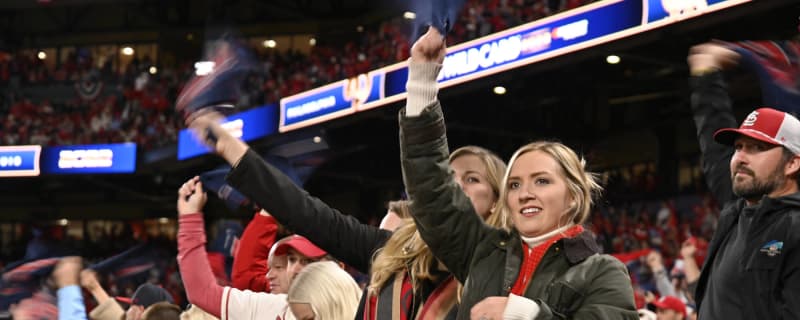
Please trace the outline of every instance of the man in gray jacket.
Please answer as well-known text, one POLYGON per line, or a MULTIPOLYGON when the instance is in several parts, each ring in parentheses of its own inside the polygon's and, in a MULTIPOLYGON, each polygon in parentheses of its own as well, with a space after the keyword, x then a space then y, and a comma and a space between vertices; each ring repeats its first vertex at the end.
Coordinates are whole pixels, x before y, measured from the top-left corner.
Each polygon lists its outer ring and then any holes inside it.
POLYGON ((736 129, 726 85, 721 70, 738 64, 739 54, 717 44, 705 44, 692 48, 688 60, 692 75, 690 83, 692 92, 691 103, 703 160, 703 170, 710 189, 720 203, 724 203, 716 232, 710 243, 708 254, 699 279, 695 296, 699 310, 699 319, 800 319, 800 232, 800 196, 797 179, 800 168, 800 121, 787 113, 769 108, 761 108, 754 111, 736 129))

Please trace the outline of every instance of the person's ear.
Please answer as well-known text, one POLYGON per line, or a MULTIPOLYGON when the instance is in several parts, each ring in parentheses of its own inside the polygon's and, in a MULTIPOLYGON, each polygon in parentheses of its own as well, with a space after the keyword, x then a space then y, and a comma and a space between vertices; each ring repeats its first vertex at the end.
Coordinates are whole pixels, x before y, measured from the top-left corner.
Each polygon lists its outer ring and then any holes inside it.
POLYGON ((787 163, 785 167, 785 175, 790 176, 796 176, 800 170, 800 156, 793 156, 787 163))

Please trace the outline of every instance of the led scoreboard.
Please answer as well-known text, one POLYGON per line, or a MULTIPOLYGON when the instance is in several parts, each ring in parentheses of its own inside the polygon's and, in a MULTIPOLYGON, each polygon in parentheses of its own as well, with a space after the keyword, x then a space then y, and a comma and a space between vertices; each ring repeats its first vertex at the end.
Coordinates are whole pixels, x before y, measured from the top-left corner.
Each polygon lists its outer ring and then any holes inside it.
MULTIPOLYGON (((443 88, 534 63, 624 38, 705 14, 753 1, 749 0, 606 0, 597 2, 448 48, 441 72, 438 77, 439 86, 443 88)), ((284 132, 320 123, 405 99, 406 95, 405 86, 408 73, 408 62, 401 62, 344 80, 281 99, 280 106, 279 131, 284 132)))

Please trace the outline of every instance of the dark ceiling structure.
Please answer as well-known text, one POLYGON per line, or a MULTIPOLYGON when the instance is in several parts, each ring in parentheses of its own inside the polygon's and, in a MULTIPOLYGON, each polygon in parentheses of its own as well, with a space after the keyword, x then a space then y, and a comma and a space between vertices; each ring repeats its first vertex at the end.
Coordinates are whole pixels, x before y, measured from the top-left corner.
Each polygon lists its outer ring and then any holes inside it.
MULTIPOLYGON (((691 46, 708 40, 785 39, 796 36, 800 5, 795 1, 760 1, 668 27, 442 90, 439 97, 444 105, 451 148, 469 144, 485 146, 507 159, 519 145, 537 139, 556 139, 566 143, 587 156, 591 169, 600 170, 640 162, 656 162, 660 172, 674 172, 682 159, 696 159, 698 155, 688 103, 686 55, 691 46), (622 62, 616 65, 606 64, 605 57, 609 54, 620 55, 622 62), (504 85, 509 92, 501 97, 490 91, 495 85, 504 85)), ((356 24, 363 20, 391 16, 393 4, 377 4, 373 1, 257 1, 253 0, 225 1, 105 1, 53 0, 45 4, 14 0, 0 3, 0 30, 1 34, 20 33, 21 41, 31 41, 59 31, 92 33, 107 28, 111 30, 146 30, 162 28, 201 28, 217 18, 238 25, 255 25, 267 21, 277 28, 307 23, 312 29, 331 21, 356 24), (17 22, 29 25, 43 19, 52 21, 25 33, 17 22), (105 10, 111 18, 98 20, 98 25, 86 22, 105 10), (106 19, 117 24, 105 26, 106 19)), ((252 144, 257 150, 266 152, 287 143, 318 135, 325 137, 329 149, 300 155, 291 159, 298 165, 313 169, 305 186, 308 191, 344 211, 365 219, 381 215, 383 202, 400 197, 402 189, 397 142, 397 113, 402 103, 390 105, 287 134, 265 138, 252 144)), ((113 218, 174 216, 175 191, 185 179, 223 164, 218 159, 208 156, 181 162, 173 159, 147 163, 134 175, 112 176, 77 176, 0 179, 0 197, 6 212, 0 219, 113 218)), ((753 77, 742 71, 731 74, 731 86, 739 116, 758 105, 760 93, 753 77)), ((224 211, 220 203, 213 203, 214 208, 224 211)))
POLYGON ((217 27, 234 27, 245 33, 262 33, 266 31, 276 34, 309 33, 334 33, 344 30, 352 33, 356 28, 343 28, 346 26, 372 22, 385 18, 388 13, 396 11, 397 6, 391 2, 356 0, 333 0, 321 1, 299 0, 132 0, 9 0, 0 2, 0 33, 3 37, 0 45, 4 47, 75 44, 79 42, 151 41, 161 33, 168 32, 183 33, 192 32, 201 34, 207 29, 217 27))

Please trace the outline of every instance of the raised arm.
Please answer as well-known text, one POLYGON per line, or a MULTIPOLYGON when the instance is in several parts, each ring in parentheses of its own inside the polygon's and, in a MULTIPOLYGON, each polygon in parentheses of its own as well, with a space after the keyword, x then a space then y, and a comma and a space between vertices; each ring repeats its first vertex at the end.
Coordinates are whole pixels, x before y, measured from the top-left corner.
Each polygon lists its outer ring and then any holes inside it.
POLYGON ((62 258, 53 270, 52 277, 58 289, 57 291, 58 317, 59 320, 76 320, 87 319, 83 298, 79 284, 79 274, 82 268, 82 261, 81 257, 73 256, 62 258))
POLYGON ((96 272, 91 269, 84 269, 80 274, 80 280, 81 286, 91 293, 99 305, 93 309, 89 314, 89 318, 93 320, 117 320, 125 315, 125 310, 113 299, 112 299, 98 281, 96 272))
POLYGON ((691 106, 699 143, 703 158, 703 171, 710 190, 722 206, 734 198, 731 184, 729 164, 734 150, 729 147, 719 144, 713 140, 713 133, 723 127, 738 127, 733 113, 727 85, 724 80, 722 70, 737 63, 738 54, 719 45, 709 43, 696 46, 691 49, 688 59, 691 75, 690 83, 691 93, 691 106))
POLYGON ((217 142, 212 144, 218 154, 231 164, 233 168, 227 178, 228 183, 251 199, 267 211, 282 224, 296 233, 306 237, 318 246, 338 259, 364 273, 368 273, 374 252, 384 244, 392 233, 373 226, 363 224, 354 217, 345 215, 298 187, 292 180, 279 170, 265 161, 242 141, 232 136, 219 125, 220 116, 210 113, 193 120, 192 126, 202 141, 205 137, 206 129, 210 129, 217 137, 217 142))
POLYGON ((684 271, 689 288, 689 292, 693 295, 696 290, 697 282, 700 277, 700 268, 698 265, 694 255, 695 255, 696 249, 695 242, 688 239, 681 245, 680 254, 683 260, 684 264, 684 271))
POLYGON ((454 180, 452 172, 449 168, 449 152, 442 110, 436 96, 438 92, 436 81, 437 76, 442 67, 445 53, 444 39, 433 27, 414 44, 409 65, 409 77, 407 85, 408 96, 406 108, 400 114, 400 137, 401 161, 405 186, 410 199, 412 216, 423 239, 440 261, 462 282, 466 280, 473 251, 486 232, 490 230, 479 218, 469 199, 454 180))
POLYGON ((668 273, 664 265, 662 256, 660 252, 653 250, 647 255, 646 262, 652 272, 657 290, 661 296, 677 296, 668 273))
POLYGON ((218 318, 222 317, 220 312, 223 292, 223 288, 216 281, 207 258, 207 253, 205 248, 206 240, 202 210, 207 198, 198 177, 195 177, 184 184, 178 192, 178 211, 179 215, 178 244, 178 263, 180 272, 189 302, 218 318))

